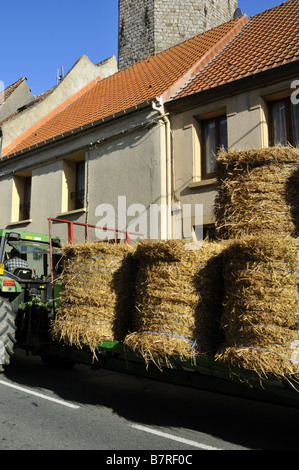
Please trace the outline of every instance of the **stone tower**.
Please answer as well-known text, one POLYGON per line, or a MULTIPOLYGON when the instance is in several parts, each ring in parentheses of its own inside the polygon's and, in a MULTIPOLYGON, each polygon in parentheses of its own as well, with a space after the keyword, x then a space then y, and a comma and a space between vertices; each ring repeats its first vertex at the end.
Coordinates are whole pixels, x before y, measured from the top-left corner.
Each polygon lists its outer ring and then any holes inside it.
POLYGON ((119 46, 118 55, 119 69, 122 69, 185 40, 232 19, 234 13, 238 6, 238 0, 124 0, 119 0, 119 46))

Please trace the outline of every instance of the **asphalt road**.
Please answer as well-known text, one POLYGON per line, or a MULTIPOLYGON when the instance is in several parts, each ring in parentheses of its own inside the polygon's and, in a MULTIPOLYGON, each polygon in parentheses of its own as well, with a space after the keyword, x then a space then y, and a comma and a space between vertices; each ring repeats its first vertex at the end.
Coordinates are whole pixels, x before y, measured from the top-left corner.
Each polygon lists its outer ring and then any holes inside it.
MULTIPOLYGON (((71 370, 54 370, 44 365, 38 357, 28 356, 19 350, 14 356, 11 366, 0 377, 0 450, 105 450, 105 458, 121 458, 121 451, 130 451, 132 455, 138 456, 138 451, 145 451, 176 454, 181 454, 181 460, 201 450, 298 450, 298 436, 296 430, 299 420, 299 409, 273 405, 146 380, 109 371, 94 371, 86 366, 77 366, 71 370)), ((137 469, 137 459, 135 464, 131 463, 137 469)))

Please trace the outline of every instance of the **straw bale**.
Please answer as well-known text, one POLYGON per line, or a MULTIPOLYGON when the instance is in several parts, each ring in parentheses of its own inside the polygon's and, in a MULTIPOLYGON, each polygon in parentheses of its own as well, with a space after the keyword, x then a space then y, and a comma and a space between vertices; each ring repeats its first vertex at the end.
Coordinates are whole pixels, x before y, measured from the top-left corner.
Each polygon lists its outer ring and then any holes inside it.
POLYGON ((232 151, 228 153, 221 152, 217 158, 216 169, 218 184, 218 189, 214 206, 217 234, 219 238, 229 239, 252 233, 265 233, 269 232, 295 235, 299 235, 299 150, 288 147, 272 147, 266 148, 237 151, 232 151))
POLYGON ((260 376, 267 377, 273 375, 280 377, 286 377, 299 374, 299 239, 290 236, 274 235, 245 236, 231 244, 224 254, 224 267, 225 295, 223 305, 223 316, 221 321, 225 339, 224 343, 217 353, 216 358, 237 366, 256 371, 260 376))
POLYGON ((125 244, 116 244, 105 242, 92 242, 65 246, 64 251, 66 259, 65 266, 62 276, 62 288, 59 307, 52 327, 54 334, 67 343, 76 345, 77 347, 88 346, 95 352, 99 343, 106 340, 119 341, 123 339, 132 325, 134 302, 134 291, 136 271, 135 267, 136 263, 133 258, 134 249, 125 244))
POLYGON ((196 336, 198 339, 198 350, 200 354, 210 355, 214 356, 224 339, 221 324, 221 320, 223 312, 223 302, 225 291, 223 273, 224 255, 231 242, 226 240, 215 242, 206 240, 201 251, 197 270, 194 278, 196 290, 198 294, 199 298, 195 313, 196 323, 196 336))
POLYGON ((175 356, 189 360, 195 360, 195 356, 203 351, 206 345, 200 338, 200 331, 203 322, 209 318, 209 324, 207 330, 213 329, 209 309, 221 306, 222 298, 215 282, 215 272, 219 273, 215 267, 207 264, 221 251, 220 245, 206 242, 198 249, 192 250, 187 242, 180 240, 168 240, 170 241, 144 242, 137 247, 135 254, 139 264, 136 286, 135 330, 126 337, 125 342, 130 348, 142 355, 146 362, 153 361, 159 368, 163 362, 169 363, 169 358, 175 356), (207 276, 202 280, 202 275, 207 276))

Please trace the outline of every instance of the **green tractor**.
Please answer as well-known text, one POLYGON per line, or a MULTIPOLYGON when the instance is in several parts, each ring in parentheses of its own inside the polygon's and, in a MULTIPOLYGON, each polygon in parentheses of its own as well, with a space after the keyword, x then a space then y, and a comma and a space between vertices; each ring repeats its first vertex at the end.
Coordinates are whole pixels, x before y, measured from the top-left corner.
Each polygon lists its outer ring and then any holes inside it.
MULTIPOLYGON (((70 367, 77 362, 88 364, 92 364, 92 354, 89 349, 81 351, 54 338, 52 333, 51 324, 55 317, 55 313, 60 301, 61 281, 60 275, 63 269, 63 253, 60 239, 52 235, 52 223, 67 225, 67 235, 68 243, 74 244, 74 227, 84 230, 84 240, 89 242, 89 229, 100 228, 93 225, 53 218, 49 218, 49 234, 44 234, 15 230, 0 229, 0 373, 10 363, 10 359, 16 347, 39 356, 48 364, 60 367, 70 367)), ((116 230, 102 227, 104 231, 113 230, 117 242, 116 230)), ((109 349, 116 346, 108 341, 106 345, 109 349)), ((128 242, 130 232, 124 232, 125 238, 128 242)))
MULTIPOLYGON (((34 344, 35 339, 49 341, 49 325, 55 307, 54 276, 59 275, 59 262, 62 257, 59 239, 50 238, 48 235, 19 231, 6 230, 2 229, 0 233, 0 371, 10 363, 10 358, 13 353, 15 344, 26 346, 34 344)), ((59 284, 55 289, 59 288, 59 284)))

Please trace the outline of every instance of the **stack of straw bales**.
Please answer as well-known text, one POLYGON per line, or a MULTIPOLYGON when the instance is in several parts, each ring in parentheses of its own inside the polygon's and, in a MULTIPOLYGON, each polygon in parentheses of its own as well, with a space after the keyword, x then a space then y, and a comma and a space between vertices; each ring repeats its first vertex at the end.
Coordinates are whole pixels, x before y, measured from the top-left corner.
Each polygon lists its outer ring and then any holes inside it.
POLYGON ((222 152, 217 159, 217 169, 218 189, 215 204, 216 227, 219 238, 232 238, 254 233, 275 233, 299 235, 299 151, 295 149, 286 147, 271 147, 269 148, 255 149, 240 151, 234 151, 227 153, 222 152))
POLYGON ((299 337, 299 294, 298 290, 299 274, 299 241, 298 236, 299 226, 299 151, 291 148, 276 147, 220 154, 217 162, 218 192, 215 203, 216 226, 219 238, 230 239, 231 243, 224 255, 224 268, 225 294, 222 324, 225 340, 216 357, 229 362, 255 371, 264 376, 272 375, 287 376, 299 373, 298 341, 299 337))
POLYGON ((224 276, 225 280, 225 294, 222 324, 225 335, 225 341, 217 356, 218 358, 257 372, 261 375, 291 376, 299 372, 299 239, 286 236, 266 235, 268 236, 246 236, 232 244, 225 252, 224 276))
POLYGON ((290 376, 299 373, 299 294, 298 290, 299 278, 299 206, 299 150, 277 147, 236 152, 222 153, 217 160, 218 192, 215 203, 215 211, 218 242, 204 241, 200 248, 194 250, 188 242, 181 240, 142 242, 134 250, 129 246, 97 242, 65 247, 66 265, 63 274, 63 284, 60 307, 53 325, 53 332, 66 342, 80 347, 87 344, 95 353, 98 344, 106 340, 122 341, 133 350, 141 354, 145 361, 154 361, 159 367, 173 356, 190 360, 201 354, 213 354, 220 360, 252 370, 264 375, 290 376))
POLYGON ((94 353, 99 343, 103 341, 118 341, 123 340, 128 331, 132 326, 134 303, 134 294, 136 271, 132 248, 125 244, 113 244, 105 242, 90 242, 81 244, 65 246, 65 266, 62 276, 62 288, 59 307, 52 327, 53 333, 68 344, 72 344, 78 347, 89 346, 94 353))
POLYGON ((170 241, 144 242, 137 247, 135 254, 139 264, 136 287, 135 331, 126 337, 125 342, 129 347, 142 355, 146 362, 153 361, 160 367, 163 361, 167 363, 170 356, 193 360, 197 354, 206 353, 208 349, 214 348, 218 340, 220 311, 223 291, 216 260, 222 248, 221 244, 205 242, 199 249, 188 249, 190 245, 182 240, 168 240, 170 241))

